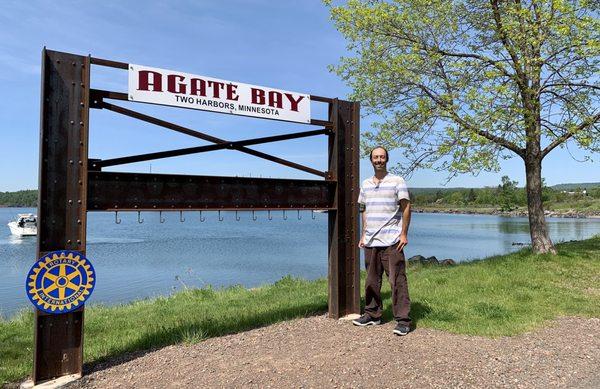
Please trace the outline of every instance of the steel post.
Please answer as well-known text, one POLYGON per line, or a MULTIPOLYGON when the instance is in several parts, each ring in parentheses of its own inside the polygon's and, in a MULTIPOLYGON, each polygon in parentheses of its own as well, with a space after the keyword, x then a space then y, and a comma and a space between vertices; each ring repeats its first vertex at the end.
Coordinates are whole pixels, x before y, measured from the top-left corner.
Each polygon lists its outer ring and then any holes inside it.
POLYGON ((360 275, 358 241, 358 206, 357 202, 359 187, 359 104, 341 100, 335 99, 330 107, 330 119, 333 123, 333 133, 329 138, 329 179, 337 182, 334 198, 335 210, 329 211, 329 317, 338 318, 348 314, 360 312, 360 275))
MULTIPOLYGON (((79 251, 85 254, 88 147, 89 75, 90 65, 88 57, 52 51, 44 49, 42 53, 42 78, 38 218, 38 237, 37 258, 51 251, 67 249, 79 251)), ((62 376, 81 373, 83 360, 83 323, 84 311, 83 307, 76 311, 64 314, 48 314, 39 310, 35 311, 33 380, 35 384, 62 376)))

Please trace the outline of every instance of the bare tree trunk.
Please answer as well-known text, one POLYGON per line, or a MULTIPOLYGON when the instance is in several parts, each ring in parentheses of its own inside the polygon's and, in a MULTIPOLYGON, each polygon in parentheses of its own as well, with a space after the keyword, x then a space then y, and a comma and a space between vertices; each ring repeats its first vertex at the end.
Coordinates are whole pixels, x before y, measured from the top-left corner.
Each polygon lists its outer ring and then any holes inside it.
POLYGON ((526 185, 529 221, 532 248, 534 253, 548 253, 557 254, 556 250, 548 234, 545 219, 542 201, 541 158, 526 158, 525 162, 526 172, 526 185))

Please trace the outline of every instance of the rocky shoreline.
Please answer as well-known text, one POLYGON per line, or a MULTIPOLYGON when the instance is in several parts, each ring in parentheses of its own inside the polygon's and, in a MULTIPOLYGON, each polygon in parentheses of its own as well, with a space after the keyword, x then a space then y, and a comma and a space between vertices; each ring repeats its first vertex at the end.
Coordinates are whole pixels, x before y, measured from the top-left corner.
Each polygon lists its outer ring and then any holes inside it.
MULTIPOLYGON (((527 217, 528 213, 526 209, 521 209, 509 211, 478 209, 466 210, 468 209, 440 209, 418 208, 419 207, 411 209, 414 213, 433 213, 456 214, 488 215, 493 215, 511 217, 527 217)), ((575 218, 600 218, 600 211, 578 211, 574 210, 554 211, 547 210, 544 212, 546 217, 575 218)))

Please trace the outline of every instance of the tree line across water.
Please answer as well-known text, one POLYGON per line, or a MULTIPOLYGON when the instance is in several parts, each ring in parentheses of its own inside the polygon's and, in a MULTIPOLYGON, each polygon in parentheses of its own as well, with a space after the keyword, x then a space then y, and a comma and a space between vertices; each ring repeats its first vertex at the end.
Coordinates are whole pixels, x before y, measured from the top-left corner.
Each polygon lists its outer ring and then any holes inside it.
POLYGON ((19 190, 21 191, 9 192, 0 192, 0 207, 37 207, 38 194, 38 190, 19 190))
MULTIPOLYGON (((415 206, 445 208, 449 207, 472 208, 492 208, 504 211, 511 211, 519 207, 527 207, 527 198, 525 188, 518 186, 518 182, 511 180, 508 176, 504 176, 501 183, 495 187, 473 188, 414 188, 410 189, 412 202, 415 206)), ((543 186, 543 205, 548 209, 600 210, 600 183, 585 183, 583 184, 562 184, 551 187, 543 186)), ((0 192, 0 207, 37 207, 38 190, 22 190, 14 192, 0 192)))
MULTIPOLYGON (((527 196, 525 188, 518 186, 518 182, 512 180, 507 176, 503 176, 500 184, 495 187, 473 188, 446 188, 442 189, 430 188, 416 188, 411 191, 413 205, 420 206, 442 208, 452 207, 469 208, 492 208, 504 211, 510 211, 527 206, 527 196)), ((542 191, 542 199, 545 209, 600 210, 600 183, 557 185, 553 187, 543 186, 542 191)))

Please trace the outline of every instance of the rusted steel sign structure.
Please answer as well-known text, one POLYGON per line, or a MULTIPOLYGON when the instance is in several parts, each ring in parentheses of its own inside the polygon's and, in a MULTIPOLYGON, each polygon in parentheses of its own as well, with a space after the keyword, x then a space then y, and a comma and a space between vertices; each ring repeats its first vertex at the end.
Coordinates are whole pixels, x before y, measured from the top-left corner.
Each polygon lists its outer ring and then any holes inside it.
MULTIPOLYGON (((335 318, 359 311, 358 209, 356 204, 358 192, 359 103, 309 95, 310 100, 328 104, 329 120, 310 119, 309 125, 320 125, 320 129, 261 138, 233 141, 222 139, 131 110, 117 102, 130 100, 127 93, 93 89, 90 84, 90 75, 95 65, 128 70, 129 64, 115 61, 48 50, 44 49, 42 55, 41 123, 37 259, 54 250, 74 250, 86 254, 86 212, 101 211, 186 211, 229 210, 247 211, 270 210, 328 210, 329 284, 329 316, 335 318), (104 172, 103 167, 222 149, 235 150, 319 176, 319 180, 278 179, 104 172), (103 109, 210 142, 210 145, 105 160, 88 158, 89 109, 103 109), (325 134, 328 138, 328 171, 321 171, 248 148, 253 145, 325 134)), ((37 383, 62 376, 82 373, 84 307, 73 312, 61 314, 49 314, 36 309, 33 381, 37 383)))

